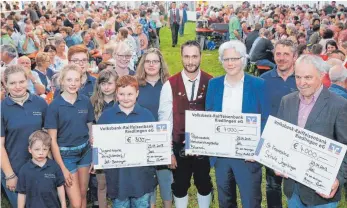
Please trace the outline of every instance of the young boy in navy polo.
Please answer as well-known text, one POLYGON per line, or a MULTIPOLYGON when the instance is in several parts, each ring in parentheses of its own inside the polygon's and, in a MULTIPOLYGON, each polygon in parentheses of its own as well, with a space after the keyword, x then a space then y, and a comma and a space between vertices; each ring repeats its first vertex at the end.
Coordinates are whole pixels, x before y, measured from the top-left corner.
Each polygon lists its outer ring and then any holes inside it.
MULTIPOLYGON (((155 167, 132 167, 130 168, 117 168, 104 170, 106 176, 108 197, 112 199, 114 208, 122 207, 123 208, 150 208, 150 199, 151 193, 157 185, 155 167)), ((126 75, 119 78, 116 85, 117 104, 103 112, 98 121, 97 124, 113 124, 147 122, 154 122, 155 120, 151 112, 138 104, 136 102, 139 92, 139 86, 135 77, 128 75, 126 75)))
POLYGON ((64 184, 64 177, 60 168, 56 162, 50 159, 47 159, 51 144, 51 138, 48 133, 41 130, 39 130, 32 133, 29 138, 29 151, 32 156, 32 159, 28 161, 25 165, 23 165, 19 172, 17 188, 18 194, 18 208, 25 208, 23 207, 32 208, 66 208, 64 184))

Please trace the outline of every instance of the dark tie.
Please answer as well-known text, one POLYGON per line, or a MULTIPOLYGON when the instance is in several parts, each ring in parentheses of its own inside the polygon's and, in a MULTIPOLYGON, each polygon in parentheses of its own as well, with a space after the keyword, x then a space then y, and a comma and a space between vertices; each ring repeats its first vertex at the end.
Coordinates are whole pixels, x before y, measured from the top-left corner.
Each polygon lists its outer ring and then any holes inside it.
POLYGON ((174 8, 173 12, 173 16, 175 24, 176 22, 176 11, 175 13, 176 10, 174 8))
POLYGON ((190 100, 191 102, 194 98, 195 84, 196 80, 190 80, 188 81, 192 82, 192 87, 191 98, 190 100))

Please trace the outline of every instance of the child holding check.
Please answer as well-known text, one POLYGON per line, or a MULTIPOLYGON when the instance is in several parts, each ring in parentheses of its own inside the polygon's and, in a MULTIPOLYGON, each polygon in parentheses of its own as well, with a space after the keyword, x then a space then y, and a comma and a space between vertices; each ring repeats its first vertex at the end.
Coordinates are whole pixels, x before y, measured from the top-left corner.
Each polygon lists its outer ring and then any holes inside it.
MULTIPOLYGON (((123 207, 122 208, 150 208, 150 199, 151 193, 156 186, 156 172, 155 167, 132 167, 130 168, 121 168, 107 169, 104 171, 106 176, 108 196, 113 200, 113 208, 123 207)), ((126 75, 119 78, 116 85, 116 94, 118 103, 116 103, 113 107, 106 110, 102 113, 97 123, 98 124, 120 124, 127 123, 150 122, 154 122, 155 120, 151 112, 137 104, 136 100, 139 94, 139 86, 135 77, 128 75, 126 75)))

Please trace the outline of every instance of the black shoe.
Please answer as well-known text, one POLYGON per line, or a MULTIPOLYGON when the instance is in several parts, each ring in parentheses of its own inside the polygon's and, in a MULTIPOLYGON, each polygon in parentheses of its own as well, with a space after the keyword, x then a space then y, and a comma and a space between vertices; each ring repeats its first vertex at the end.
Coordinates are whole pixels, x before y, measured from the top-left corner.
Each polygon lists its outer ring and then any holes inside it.
POLYGON ((172 47, 175 47, 175 44, 172 44, 172 47))

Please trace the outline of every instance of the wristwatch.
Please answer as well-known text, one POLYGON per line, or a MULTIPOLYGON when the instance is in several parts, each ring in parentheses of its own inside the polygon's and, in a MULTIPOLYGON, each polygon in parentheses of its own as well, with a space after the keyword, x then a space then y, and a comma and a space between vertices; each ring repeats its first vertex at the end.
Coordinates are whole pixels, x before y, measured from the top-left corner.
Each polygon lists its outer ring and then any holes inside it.
POLYGON ((35 79, 34 81, 31 82, 34 84, 34 85, 38 83, 35 79))

